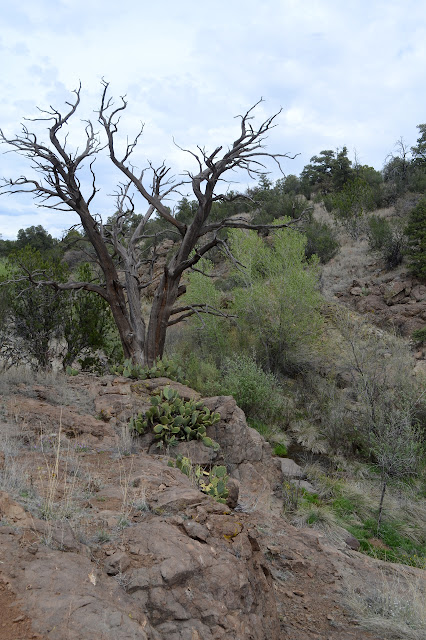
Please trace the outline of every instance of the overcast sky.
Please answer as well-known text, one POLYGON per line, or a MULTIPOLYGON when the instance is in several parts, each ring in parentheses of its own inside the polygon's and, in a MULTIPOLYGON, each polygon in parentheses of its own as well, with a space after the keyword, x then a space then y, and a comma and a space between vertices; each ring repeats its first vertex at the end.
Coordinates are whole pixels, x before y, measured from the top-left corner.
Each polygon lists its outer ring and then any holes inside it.
MULTIPOLYGON (((192 149, 198 144, 212 150, 219 144, 230 144, 238 134, 238 121, 233 119, 262 97, 266 100, 257 111, 259 120, 283 108, 277 127, 271 131, 268 143, 270 152, 300 153, 296 160, 283 163, 284 172, 299 174, 304 165, 321 150, 347 146, 352 158, 355 148, 360 161, 380 170, 395 141, 402 136, 410 147, 417 139, 416 125, 426 121, 426 0, 263 0, 218 0, 214 2, 130 0, 121 3, 110 0, 19 0, 16 4, 2 0, 0 40, 0 125, 7 136, 18 132, 23 117, 35 115, 35 106, 61 108, 81 79, 82 85, 81 118, 93 117, 98 105, 103 75, 110 83, 112 95, 128 94, 129 106, 120 126, 123 136, 135 134, 141 121, 146 124, 136 160, 142 168, 146 160, 166 161, 177 175, 191 164, 172 142, 192 149)), ((56 237, 77 220, 74 216, 35 208, 30 197, 2 196, 0 200, 0 232, 3 238, 15 238, 18 229, 41 224, 56 237)), ((103 158, 97 162, 97 178, 100 189, 92 211, 105 217, 115 211, 111 195, 118 177, 103 158)), ((10 153, 0 156, 0 176, 15 177, 28 171, 24 160, 10 153)), ((70 144, 83 140, 77 127, 70 128, 70 144)), ((271 178, 280 177, 274 167, 271 178)))

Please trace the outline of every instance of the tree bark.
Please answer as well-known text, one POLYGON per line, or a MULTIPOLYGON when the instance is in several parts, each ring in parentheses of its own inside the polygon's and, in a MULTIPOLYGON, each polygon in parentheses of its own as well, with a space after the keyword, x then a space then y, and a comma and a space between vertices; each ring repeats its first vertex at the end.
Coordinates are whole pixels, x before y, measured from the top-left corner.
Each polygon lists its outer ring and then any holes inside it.
POLYGON ((383 478, 382 490, 381 495, 379 507, 378 519, 377 526, 377 533, 379 533, 381 523, 383 506, 384 498, 387 485, 387 482, 386 478, 383 478))

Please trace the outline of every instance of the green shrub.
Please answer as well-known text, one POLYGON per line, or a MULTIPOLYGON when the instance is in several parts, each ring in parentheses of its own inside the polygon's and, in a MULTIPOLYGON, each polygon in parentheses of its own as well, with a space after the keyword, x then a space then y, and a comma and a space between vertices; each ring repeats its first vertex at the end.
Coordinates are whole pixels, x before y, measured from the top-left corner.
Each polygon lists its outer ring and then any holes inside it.
POLYGON ((412 339, 416 344, 420 344, 426 342, 426 326, 422 328, 417 330, 412 333, 412 339))
POLYGON ((250 428, 254 428, 259 433, 267 440, 271 435, 271 427, 267 424, 261 420, 247 416, 247 423, 250 428))
POLYGON ((321 263, 324 264, 333 258, 337 253, 339 249, 339 243, 332 227, 326 223, 320 222, 312 218, 303 228, 303 233, 307 238, 307 242, 305 250, 305 254, 308 259, 315 255, 319 258, 321 263))
POLYGON ((256 362, 253 357, 246 355, 239 355, 225 360, 222 386, 223 392, 232 395, 239 407, 243 409, 246 414, 252 418, 260 418, 266 421, 270 421, 279 416, 281 405, 279 396, 280 392, 277 379, 273 374, 265 372, 256 362))
POLYGON ((212 412, 201 403, 190 400, 185 402, 176 391, 170 387, 166 387, 158 394, 151 397, 151 408, 144 413, 139 413, 137 417, 131 419, 129 425, 130 429, 142 435, 149 428, 158 440, 157 447, 174 446, 180 441, 187 441, 197 439, 202 441, 204 445, 211 447, 216 451, 220 446, 206 435, 206 428, 220 420, 220 415, 212 412))
POLYGON ((44 256, 38 251, 28 246, 8 256, 10 270, 8 276, 13 281, 2 286, 7 290, 7 314, 8 318, 7 329, 8 337, 11 342, 10 349, 12 363, 27 362, 35 369, 46 369, 50 367, 54 356, 58 354, 58 349, 53 348, 54 344, 58 345, 63 335, 64 323, 66 319, 68 299, 67 295, 48 286, 34 286, 28 279, 28 274, 35 275, 35 279, 46 280, 55 280, 59 282, 65 282, 68 275, 67 267, 62 264, 59 259, 44 256))
POLYGON ((370 249, 380 255, 385 262, 387 268, 390 269, 394 268, 402 262, 407 243, 407 239, 401 226, 398 222, 390 222, 383 218, 374 215, 369 218, 367 231, 370 249))
POLYGON ((332 506, 337 515, 344 516, 352 513, 355 511, 355 507, 353 503, 347 498, 343 497, 339 497, 332 501, 332 506))
POLYGON ((210 396, 219 395, 222 391, 222 373, 212 359, 208 359, 195 352, 193 344, 189 341, 185 342, 184 348, 180 354, 181 357, 182 367, 185 371, 188 385, 199 392, 204 396, 210 396), (188 354, 187 350, 191 351, 188 354))
POLYGON ((197 468, 198 480, 198 485, 202 492, 215 498, 219 503, 226 503, 226 499, 228 495, 227 483, 228 479, 225 466, 214 466, 209 472, 199 467, 197 468))
POLYGON ((425 545, 417 543, 405 536, 400 531, 402 524, 394 520, 382 523, 378 532, 375 518, 368 518, 360 525, 348 525, 347 530, 359 540, 363 552, 375 558, 394 563, 400 563, 424 569, 426 567, 425 552, 425 545), (377 545, 373 544, 373 540, 378 538, 386 545, 382 548, 377 545))
POLYGON ((363 227, 365 214, 374 209, 375 204, 374 195, 374 191, 370 185, 362 178, 357 177, 347 182, 346 182, 341 190, 326 197, 326 207, 333 215, 337 223, 341 223, 354 238, 358 237, 363 227))
POLYGON ((407 252, 411 272, 416 276, 422 279, 426 279, 426 198, 423 198, 410 213, 409 222, 405 231, 408 238, 408 247, 407 252))
MULTIPOLYGON (((116 330, 109 305, 106 301, 95 293, 83 290, 69 292, 63 299, 63 304, 67 306, 63 326, 63 336, 67 346, 62 361, 64 369, 73 364, 76 359, 83 370, 101 374, 105 372, 105 367, 97 354, 108 350, 108 337, 112 331, 116 330)), ((97 282, 95 275, 89 263, 84 263, 77 268, 77 281, 86 281, 97 282)))
POLYGON ((392 233, 390 225, 387 219, 375 215, 371 215, 368 220, 368 227, 367 232, 370 250, 379 251, 388 243, 392 233))
POLYGON ((322 300, 318 290, 318 259, 307 261, 305 256, 306 238, 296 230, 284 228, 275 230, 267 242, 255 232, 246 233, 236 229, 229 233, 229 243, 232 254, 243 267, 233 268, 237 286, 233 291, 233 303, 230 307, 237 317, 237 328, 241 349, 252 348, 265 370, 286 373, 306 367, 312 360, 313 348, 318 342, 323 323, 320 311, 322 300))

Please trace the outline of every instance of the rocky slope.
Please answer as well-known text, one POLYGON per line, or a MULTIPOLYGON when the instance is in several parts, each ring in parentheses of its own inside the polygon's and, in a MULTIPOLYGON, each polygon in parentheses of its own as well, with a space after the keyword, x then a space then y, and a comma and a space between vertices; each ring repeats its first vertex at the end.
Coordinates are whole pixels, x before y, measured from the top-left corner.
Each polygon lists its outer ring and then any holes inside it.
POLYGON ((373 632, 360 627, 348 601, 372 601, 390 583, 402 592, 424 579, 424 571, 373 561, 350 547, 352 541, 333 543, 318 531, 294 529, 281 515, 281 486, 289 466, 272 456, 268 443, 246 424, 244 414, 230 397, 205 398, 205 404, 222 418, 207 433, 221 445, 217 453, 197 442, 180 444, 178 450, 200 464, 226 464, 233 483, 233 500, 223 505, 198 490, 190 477, 167 465, 168 456, 159 455, 149 434, 132 444, 125 427, 130 416, 148 407, 151 392, 170 384, 185 398, 199 397, 192 389, 161 379, 133 383, 123 378, 81 376, 41 385, 24 382, 11 386, 2 399, 3 412, 0 426, 4 452, 0 460, 3 490, 0 494, 0 639, 20 638, 122 640, 213 640, 225 638, 240 640, 342 640, 392 637, 387 629, 373 632))

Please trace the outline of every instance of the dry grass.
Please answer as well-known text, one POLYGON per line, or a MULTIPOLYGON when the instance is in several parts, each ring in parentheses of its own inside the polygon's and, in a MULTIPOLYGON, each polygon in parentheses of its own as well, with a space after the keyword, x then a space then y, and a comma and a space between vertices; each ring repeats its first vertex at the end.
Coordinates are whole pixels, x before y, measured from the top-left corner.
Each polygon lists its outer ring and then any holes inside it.
POLYGON ((72 406, 76 408, 76 412, 94 414, 94 404, 93 399, 88 392, 82 385, 74 386, 70 377, 66 375, 63 371, 52 371, 48 372, 42 371, 32 371, 29 367, 23 366, 16 366, 2 373, 0 377, 0 396, 9 397, 9 404, 14 402, 14 397, 17 393, 31 397, 37 397, 37 393, 33 390, 35 385, 43 386, 43 396, 47 402, 57 406, 72 406))
POLYGON ((117 436, 117 446, 118 454, 119 458, 129 456, 136 451, 136 439, 127 425, 120 425, 119 432, 117 436))
POLYGON ((386 638, 388 640, 423 640, 426 636, 426 582, 424 576, 407 571, 404 576, 399 566, 398 574, 386 571, 382 571, 380 583, 359 584, 353 587, 347 596, 347 603, 359 622, 362 628, 386 638))

